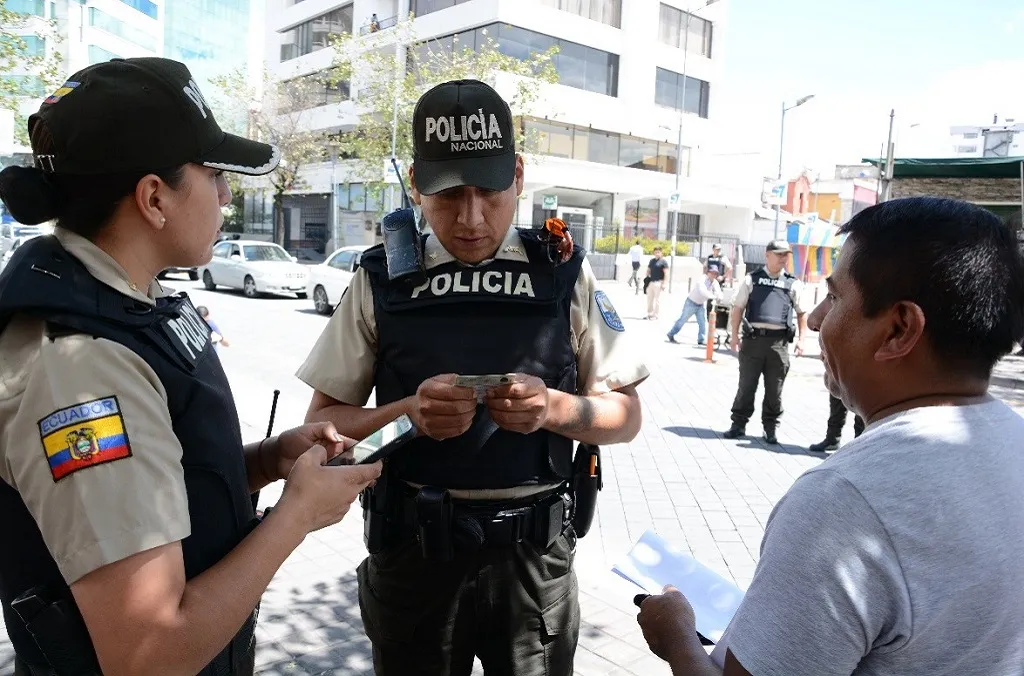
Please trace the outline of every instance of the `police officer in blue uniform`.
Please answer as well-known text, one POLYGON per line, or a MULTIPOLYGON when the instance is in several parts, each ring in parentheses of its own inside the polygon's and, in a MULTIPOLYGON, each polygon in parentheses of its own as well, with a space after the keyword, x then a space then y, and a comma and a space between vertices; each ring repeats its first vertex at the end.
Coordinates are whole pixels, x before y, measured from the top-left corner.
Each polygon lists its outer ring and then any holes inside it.
POLYGON ((378 676, 468 676, 478 655, 487 674, 570 676, 581 621, 573 565, 579 513, 588 497, 577 487, 598 482, 592 457, 572 447, 628 442, 639 432, 640 406, 635 388, 649 373, 625 339, 623 323, 597 283, 581 248, 571 245, 559 223, 546 222, 547 230, 511 228, 524 180, 523 160, 515 151, 515 125, 508 105, 492 88, 476 80, 442 83, 422 96, 414 112, 414 162, 409 172, 413 199, 432 233, 411 238, 407 250, 394 250, 388 244, 368 250, 340 305, 298 375, 315 390, 307 420, 332 420, 343 433, 360 439, 402 414, 410 416, 421 435, 386 461, 382 477, 363 499, 368 558, 359 567, 360 605, 378 676), (457 375, 511 374, 512 383, 479 392, 455 384, 457 375), (421 274, 395 280, 391 271, 417 247, 422 255, 421 274), (365 407, 374 388, 377 407, 365 407))
POLYGON ((754 413, 754 402, 759 380, 764 375, 764 395, 761 413, 765 441, 770 444, 778 444, 776 433, 783 410, 781 395, 785 379, 789 369, 789 345, 796 336, 796 355, 803 355, 803 342, 806 331, 806 316, 801 304, 802 286, 797 278, 784 270, 792 249, 785 240, 774 240, 766 246, 766 262, 763 268, 746 276, 735 297, 730 316, 731 348, 738 352, 739 372, 738 390, 732 408, 732 426, 723 436, 731 440, 745 435, 747 423, 754 413), (742 344, 739 339, 742 325, 742 344))
POLYGON ((307 533, 340 520, 361 489, 379 474, 381 466, 325 467, 322 463, 343 451, 343 440, 330 423, 308 424, 244 446, 230 387, 210 339, 210 330, 186 295, 169 293, 155 279, 166 267, 191 267, 208 263, 230 194, 223 171, 260 175, 275 169, 279 156, 276 148, 223 133, 185 65, 165 59, 143 58, 103 62, 76 73, 28 119, 35 166, 0 171, 0 196, 18 221, 33 224, 56 219, 55 233, 26 242, 0 276, 0 601, 19 676, 165 673, 248 676, 254 672, 254 630, 259 599, 276 571, 307 533), (289 479, 277 509, 260 521, 254 516, 255 491, 285 476, 289 479))

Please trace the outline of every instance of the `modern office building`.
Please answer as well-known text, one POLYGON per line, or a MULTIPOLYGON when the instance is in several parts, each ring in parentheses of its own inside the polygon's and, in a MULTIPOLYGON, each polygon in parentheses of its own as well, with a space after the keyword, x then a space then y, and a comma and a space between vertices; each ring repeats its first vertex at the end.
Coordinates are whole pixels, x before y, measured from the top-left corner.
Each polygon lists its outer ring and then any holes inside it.
MULTIPOLYGON (((588 241, 617 231, 625 238, 642 235, 669 239, 675 218, 668 208, 677 183, 682 216, 678 218, 678 237, 695 242, 715 237, 732 250, 732 243, 747 236, 761 186, 757 165, 741 172, 730 159, 714 155, 706 145, 715 116, 715 91, 720 80, 726 0, 581 0, 268 0, 266 53, 271 70, 282 80, 319 72, 331 66, 333 55, 327 36, 338 31, 366 34, 374 14, 383 33, 411 11, 415 17, 411 30, 418 42, 427 41, 432 49, 450 49, 453 44, 475 47, 490 36, 505 54, 525 56, 557 44, 558 85, 541 84, 541 96, 523 122, 541 140, 535 156, 527 157, 526 186, 517 216, 519 225, 537 223, 552 211, 570 223, 586 228, 588 241)), ((343 162, 307 167, 302 193, 285 197, 287 240, 295 249, 372 242, 380 205, 367 204, 361 184, 348 181, 343 162)), ((356 126, 358 91, 345 85, 326 89, 306 118, 316 128, 347 131, 356 126)), ((269 236, 273 217, 265 199, 248 204, 247 229, 269 236)), ((511 79, 499 74, 494 83, 504 95, 512 93, 511 79)))
POLYGON ((1016 122, 1012 119, 1006 119, 1001 122, 996 117, 991 125, 973 126, 954 126, 950 128, 952 157, 1015 157, 1024 156, 1024 122, 1016 122))

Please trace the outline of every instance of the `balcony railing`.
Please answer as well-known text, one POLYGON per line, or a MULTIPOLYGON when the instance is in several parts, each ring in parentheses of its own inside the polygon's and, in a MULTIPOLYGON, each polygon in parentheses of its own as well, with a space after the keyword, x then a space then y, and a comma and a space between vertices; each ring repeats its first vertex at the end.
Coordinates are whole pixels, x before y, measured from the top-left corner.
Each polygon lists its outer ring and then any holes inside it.
POLYGON ((393 16, 373 22, 369 22, 359 28, 359 33, 361 36, 387 29, 396 26, 398 21, 398 16, 393 16))

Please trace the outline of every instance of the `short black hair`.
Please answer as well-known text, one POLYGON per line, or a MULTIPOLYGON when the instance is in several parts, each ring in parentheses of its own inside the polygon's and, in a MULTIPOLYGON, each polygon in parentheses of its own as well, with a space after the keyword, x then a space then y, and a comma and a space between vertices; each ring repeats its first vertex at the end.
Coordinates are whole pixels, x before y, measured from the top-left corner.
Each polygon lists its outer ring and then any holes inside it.
POLYGON ((937 197, 916 197, 891 200, 865 209, 840 228, 856 246, 848 268, 863 297, 863 313, 871 318, 900 301, 911 301, 921 308, 926 318, 925 335, 938 356, 959 373, 988 378, 996 361, 1014 349, 1024 336, 1024 260, 1014 231, 992 212, 964 201, 937 197))

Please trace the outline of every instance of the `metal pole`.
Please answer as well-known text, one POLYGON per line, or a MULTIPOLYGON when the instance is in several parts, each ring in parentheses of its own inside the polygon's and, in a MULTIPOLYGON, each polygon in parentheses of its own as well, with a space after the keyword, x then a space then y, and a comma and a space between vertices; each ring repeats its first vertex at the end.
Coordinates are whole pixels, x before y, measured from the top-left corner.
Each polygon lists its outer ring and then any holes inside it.
POLYGON ((894 109, 891 109, 890 118, 890 122, 886 147, 885 167, 882 173, 884 180, 882 187, 881 202, 888 201, 891 193, 891 184, 893 176, 894 147, 892 143, 894 120, 894 109))
MULTIPOLYGON (((1021 232, 1024 232, 1024 160, 1022 160, 1020 166, 1020 180, 1021 202, 1021 232)), ((1020 235, 1018 232, 1018 238, 1020 235)))
MULTIPOLYGON (((777 181, 781 184, 782 174, 783 153, 784 133, 784 125, 786 109, 785 102, 783 102, 781 109, 780 142, 779 156, 777 177, 777 181)), ((781 204, 776 204, 776 209, 773 239, 777 239, 779 227, 781 204)))
MULTIPOLYGON (((685 100, 687 80, 686 72, 687 68, 689 30, 691 17, 689 4, 687 4, 686 17, 684 32, 684 43, 683 47, 684 53, 682 65, 682 78, 681 99, 679 113, 679 123, 677 139, 677 151, 675 181, 675 191, 678 197, 680 185, 682 157, 682 132, 685 110, 685 100)), ((672 217, 672 228, 670 260, 670 273, 668 287, 668 292, 671 293, 674 276, 674 263, 677 246, 678 226, 681 216, 681 198, 672 217)))
MULTIPOLYGON (((331 196, 329 202, 331 206, 330 221, 329 219, 331 233, 332 245, 335 250, 340 247, 339 239, 337 214, 338 210, 336 165, 337 161, 337 148, 332 148, 331 153, 332 166, 331 173, 331 196)), ((330 255, 330 251, 325 251, 325 255, 330 255)))

